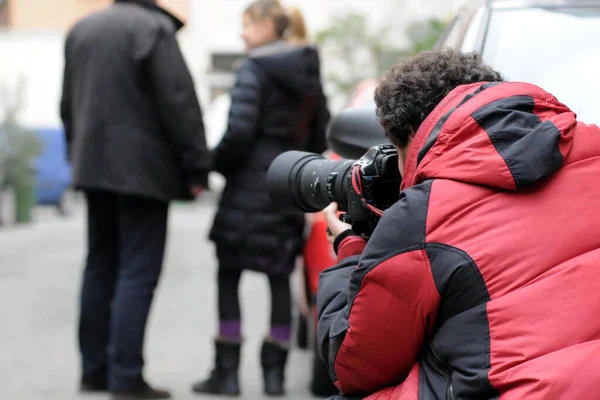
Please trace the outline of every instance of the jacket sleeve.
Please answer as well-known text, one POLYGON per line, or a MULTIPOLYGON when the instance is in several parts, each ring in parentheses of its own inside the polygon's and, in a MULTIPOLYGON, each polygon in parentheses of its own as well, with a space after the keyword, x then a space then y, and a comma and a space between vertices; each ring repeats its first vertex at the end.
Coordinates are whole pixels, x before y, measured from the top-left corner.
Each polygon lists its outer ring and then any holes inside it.
POLYGON ((309 145, 309 152, 322 153, 328 148, 326 140, 326 132, 331 116, 328 106, 326 97, 323 91, 321 90, 318 107, 310 127, 311 137, 309 145))
POLYGON ((226 176, 240 166, 241 162, 252 150, 252 145, 256 138, 261 105, 261 73, 257 66, 250 60, 245 60, 237 72, 236 83, 231 93, 231 104, 229 113, 227 130, 212 154, 213 164, 213 169, 226 176))
POLYGON ((64 57, 65 59, 63 74, 63 84, 60 105, 60 115, 63 125, 66 142, 66 147, 67 159, 71 162, 71 151, 73 138, 72 117, 72 100, 71 75, 69 58, 68 53, 68 46, 69 40, 67 36, 65 43, 64 57))
POLYGON ((180 166, 190 186, 195 185, 207 186, 210 167, 210 154, 207 148, 201 108, 196 93, 193 80, 181 52, 176 39, 172 33, 165 30, 159 30, 156 39, 145 60, 145 65, 147 69, 152 88, 156 111, 174 149, 180 160, 180 166))
POLYGON ((440 298, 434 282, 424 244, 426 211, 428 193, 418 187, 405 190, 396 204, 385 212, 368 244, 358 237, 347 237, 340 245, 338 252, 339 265, 323 272, 320 277, 317 305, 318 309, 318 338, 321 353, 328 366, 331 377, 343 394, 348 395, 369 394, 404 381, 414 364, 435 320, 440 298))

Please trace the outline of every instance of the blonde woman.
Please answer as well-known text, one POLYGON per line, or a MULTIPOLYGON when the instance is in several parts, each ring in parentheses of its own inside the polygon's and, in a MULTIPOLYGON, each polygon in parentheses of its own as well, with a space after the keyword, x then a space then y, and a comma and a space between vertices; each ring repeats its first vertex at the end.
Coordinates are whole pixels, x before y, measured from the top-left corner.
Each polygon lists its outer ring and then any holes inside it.
POLYGON ((270 332, 262 345, 260 359, 263 372, 265 394, 284 395, 284 375, 290 340, 291 308, 290 275, 294 268, 296 256, 302 252, 304 219, 303 213, 281 212, 270 202, 266 187, 266 175, 271 162, 281 153, 290 150, 321 152, 325 150, 325 130, 330 117, 321 83, 318 51, 308 44, 306 28, 301 13, 297 10, 286 10, 277 0, 258 0, 249 5, 243 15, 243 38, 249 55, 241 64, 237 73, 237 81, 233 91, 227 131, 213 153, 213 168, 227 179, 209 238, 215 243, 219 264, 218 281, 219 334, 216 340, 216 364, 209 378, 195 384, 192 389, 197 393, 239 395, 238 370, 242 338, 238 287, 243 270, 261 271, 267 275, 271 290, 271 321, 270 332))

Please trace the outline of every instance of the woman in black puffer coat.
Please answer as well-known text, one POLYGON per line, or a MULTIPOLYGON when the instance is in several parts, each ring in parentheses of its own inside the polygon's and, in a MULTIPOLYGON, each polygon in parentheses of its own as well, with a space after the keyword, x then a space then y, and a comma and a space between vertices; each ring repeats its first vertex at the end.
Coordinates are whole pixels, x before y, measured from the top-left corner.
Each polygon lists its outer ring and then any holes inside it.
POLYGON ((288 15, 277 0, 259 0, 249 5, 243 16, 244 30, 242 36, 249 52, 237 73, 237 81, 233 91, 227 131, 213 153, 213 168, 226 178, 226 183, 210 234, 210 239, 215 243, 219 265, 218 279, 219 335, 216 341, 216 366, 209 378, 194 385, 194 392, 216 394, 239 394, 237 374, 241 341, 240 312, 238 288, 242 271, 248 269, 263 272, 267 275, 271 289, 272 307, 270 336, 263 342, 261 357, 266 394, 284 395, 283 380, 290 338, 291 310, 290 275, 294 268, 296 257, 302 252, 303 242, 304 216, 302 212, 282 212, 273 205, 267 193, 266 179, 269 166, 278 155, 291 149, 321 153, 326 149, 325 132, 330 116, 321 84, 319 55, 315 48, 306 45, 306 29, 301 15, 296 9, 288 15))

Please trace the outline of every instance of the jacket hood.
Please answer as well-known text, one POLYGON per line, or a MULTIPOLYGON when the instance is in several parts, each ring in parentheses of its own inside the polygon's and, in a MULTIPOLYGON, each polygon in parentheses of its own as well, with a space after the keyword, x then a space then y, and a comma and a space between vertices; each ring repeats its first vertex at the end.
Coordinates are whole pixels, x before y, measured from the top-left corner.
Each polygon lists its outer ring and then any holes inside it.
POLYGON ((402 189, 430 179, 438 178, 447 179, 505 190, 514 190, 527 187, 556 172, 563 165, 563 157, 569 152, 577 116, 553 96, 535 85, 523 83, 491 83, 483 82, 458 87, 448 94, 420 126, 410 146, 405 166, 402 189))
POLYGON ((249 54, 249 58, 259 66, 269 77, 276 85, 295 96, 303 95, 307 93, 312 93, 321 88, 320 69, 320 63, 318 51, 315 47, 294 45, 281 41, 276 42, 254 49, 249 54))
POLYGON ((113 0, 117 3, 130 3, 137 4, 141 6, 157 12, 167 17, 174 25, 176 31, 178 31, 184 27, 184 22, 165 9, 156 4, 153 0, 113 0))

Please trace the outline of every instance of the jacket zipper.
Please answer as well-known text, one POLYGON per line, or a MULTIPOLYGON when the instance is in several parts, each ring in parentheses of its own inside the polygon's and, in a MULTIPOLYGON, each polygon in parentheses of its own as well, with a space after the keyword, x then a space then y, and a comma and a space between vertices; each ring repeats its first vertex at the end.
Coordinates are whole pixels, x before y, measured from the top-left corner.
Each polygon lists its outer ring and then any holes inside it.
POLYGON ((454 400, 453 389, 451 378, 447 387, 446 394, 446 398, 449 400, 454 400))
POLYGON ((429 347, 437 363, 445 369, 448 373, 448 384, 446 390, 446 399, 449 400, 454 400, 453 388, 452 384, 451 369, 449 365, 442 361, 438 354, 437 353, 432 343, 430 343, 429 347))

